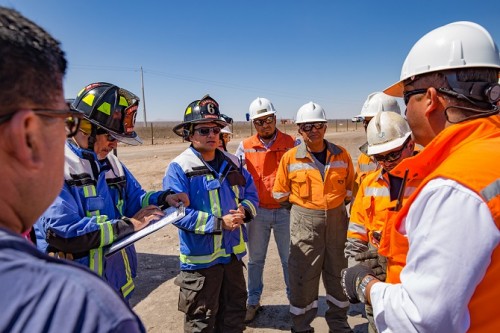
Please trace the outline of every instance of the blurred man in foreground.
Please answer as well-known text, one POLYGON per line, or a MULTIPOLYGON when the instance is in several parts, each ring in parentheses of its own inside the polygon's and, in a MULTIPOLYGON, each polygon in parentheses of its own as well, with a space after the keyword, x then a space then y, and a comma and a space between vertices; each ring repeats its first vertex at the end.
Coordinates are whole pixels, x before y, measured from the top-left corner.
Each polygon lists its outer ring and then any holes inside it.
POLYGON ((0 94, 3 108, 0 112, 0 189, 0 208, 2 212, 0 223, 0 332, 146 332, 140 320, 108 285, 95 275, 81 266, 49 257, 41 253, 21 236, 36 220, 58 195, 63 183, 64 157, 64 141, 78 132, 80 113, 69 109, 64 97, 62 80, 66 70, 66 59, 58 43, 47 32, 15 11, 0 7, 0 94))

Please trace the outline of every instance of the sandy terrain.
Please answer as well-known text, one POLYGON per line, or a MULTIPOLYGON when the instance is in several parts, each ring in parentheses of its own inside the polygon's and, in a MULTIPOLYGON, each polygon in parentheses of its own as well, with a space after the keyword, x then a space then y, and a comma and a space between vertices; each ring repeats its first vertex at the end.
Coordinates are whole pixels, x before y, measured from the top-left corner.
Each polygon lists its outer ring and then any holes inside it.
MULTIPOLYGON (((139 274, 136 280, 136 290, 131 302, 134 309, 142 319, 149 332, 183 332, 183 314, 177 310, 178 287, 173 284, 173 280, 179 271, 177 229, 172 226, 168 226, 136 243, 139 262, 139 274)), ((255 321, 247 326, 246 333, 290 331, 290 320, 281 269, 275 243, 271 237, 264 273, 264 290, 261 302, 265 310, 259 315, 255 321)), ((189 143, 183 143, 177 137, 159 144, 138 146, 140 147, 120 146, 118 150, 118 156, 132 172, 146 190, 160 190, 164 171, 171 159, 187 147, 189 143)), ((363 143, 364 132, 360 129, 341 132, 334 132, 336 126, 330 126, 327 133, 327 139, 348 149, 353 159, 357 159, 359 154, 357 147, 363 143)), ((329 332, 323 317, 326 305, 324 297, 325 293, 321 289, 320 294, 320 305, 318 316, 313 323, 317 332, 329 332)), ((359 312, 351 308, 349 321, 355 332, 366 332, 366 321, 359 312)), ((234 152, 241 139, 251 133, 240 131, 229 145, 229 151, 234 152)))

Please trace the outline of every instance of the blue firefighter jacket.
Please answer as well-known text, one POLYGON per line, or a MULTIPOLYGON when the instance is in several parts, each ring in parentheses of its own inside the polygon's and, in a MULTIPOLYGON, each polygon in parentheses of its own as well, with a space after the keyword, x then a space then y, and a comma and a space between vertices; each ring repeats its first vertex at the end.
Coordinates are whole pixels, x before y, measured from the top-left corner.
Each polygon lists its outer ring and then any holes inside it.
POLYGON ((183 192, 188 194, 190 201, 190 206, 186 208, 186 216, 173 223, 179 228, 181 270, 196 270, 212 266, 220 263, 224 264, 230 262, 232 253, 240 260, 246 253, 247 230, 244 224, 232 231, 221 228, 219 218, 238 208, 239 203, 243 206, 251 220, 256 214, 256 207, 258 203, 258 194, 252 178, 248 171, 240 166, 239 161, 234 155, 217 150, 216 152, 223 161, 218 172, 202 159, 201 155, 193 148, 189 147, 172 161, 166 171, 163 181, 163 188, 178 193, 183 192))
POLYGON ((127 299, 134 287, 132 278, 136 276, 137 260, 135 248, 130 246, 105 259, 102 248, 133 232, 133 225, 121 219, 122 216, 130 217, 149 204, 157 204, 159 197, 165 192, 146 192, 129 171, 114 155, 109 154, 105 160, 99 161, 95 153, 78 147, 68 140, 65 149, 65 181, 61 193, 35 224, 35 230, 37 237, 37 246, 44 252, 58 252, 71 253, 76 261, 88 267, 102 277, 117 291, 127 299))

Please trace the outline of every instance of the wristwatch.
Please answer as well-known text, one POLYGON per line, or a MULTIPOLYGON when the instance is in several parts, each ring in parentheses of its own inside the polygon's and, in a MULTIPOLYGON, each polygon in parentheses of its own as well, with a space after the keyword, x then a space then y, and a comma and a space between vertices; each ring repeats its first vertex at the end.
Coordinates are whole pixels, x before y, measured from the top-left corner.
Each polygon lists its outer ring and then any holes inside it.
POLYGON ((371 281, 376 279, 377 278, 371 275, 366 275, 358 286, 356 290, 358 298, 362 303, 366 303, 366 288, 369 283, 371 281))

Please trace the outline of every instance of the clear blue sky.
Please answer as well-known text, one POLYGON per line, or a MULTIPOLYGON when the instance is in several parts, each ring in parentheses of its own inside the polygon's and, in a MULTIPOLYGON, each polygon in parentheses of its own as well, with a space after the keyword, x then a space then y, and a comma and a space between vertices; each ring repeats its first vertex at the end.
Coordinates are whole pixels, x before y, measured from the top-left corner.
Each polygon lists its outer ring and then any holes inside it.
MULTIPOLYGON (((46 29, 61 42, 70 64, 65 80, 66 98, 74 97, 88 82, 107 81, 126 88, 142 98, 140 68, 144 69, 147 121, 181 120, 185 106, 208 93, 218 101, 222 112, 242 121, 252 100, 258 97, 267 97, 274 103, 280 118, 293 118, 300 106, 312 100, 325 108, 328 118, 349 118, 358 114, 368 94, 382 90, 399 79, 401 66, 412 45, 424 34, 437 27, 454 21, 467 20, 482 24, 492 35, 496 42, 500 44, 500 0, 475 1, 455 0, 386 1, 288 0, 277 1, 267 0, 158 1, 102 0, 68 1, 58 0, 0 0, 0 5, 14 8, 46 29)), ((142 103, 137 120, 143 120, 142 103)))

